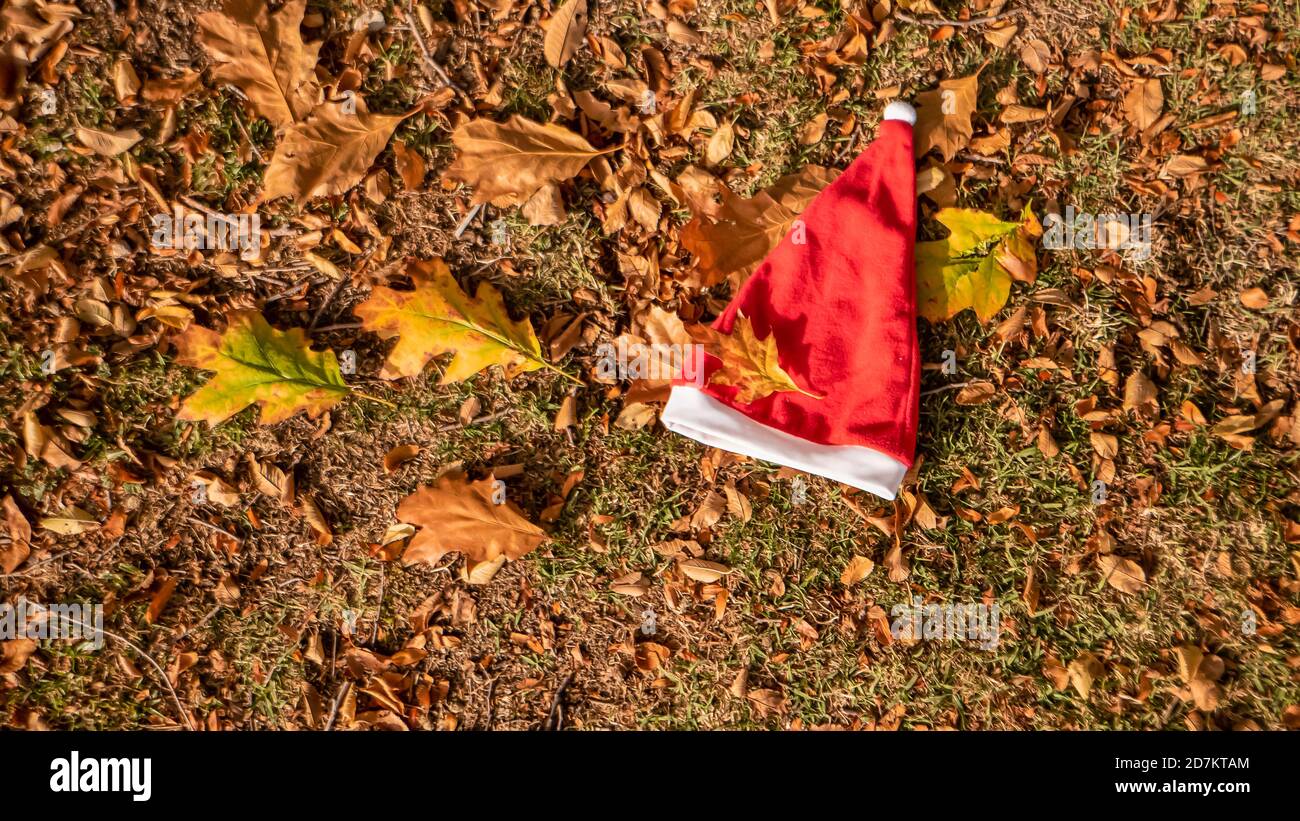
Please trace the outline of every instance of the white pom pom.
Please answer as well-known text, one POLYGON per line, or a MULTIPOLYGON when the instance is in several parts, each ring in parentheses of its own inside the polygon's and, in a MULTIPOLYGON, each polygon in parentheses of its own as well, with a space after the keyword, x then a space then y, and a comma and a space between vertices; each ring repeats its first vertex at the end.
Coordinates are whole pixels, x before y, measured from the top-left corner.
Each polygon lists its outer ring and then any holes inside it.
POLYGON ((883 116, 883 120, 899 120, 907 122, 910 125, 915 125, 916 119, 916 113, 914 108, 908 103, 896 100, 888 104, 884 111, 883 116))

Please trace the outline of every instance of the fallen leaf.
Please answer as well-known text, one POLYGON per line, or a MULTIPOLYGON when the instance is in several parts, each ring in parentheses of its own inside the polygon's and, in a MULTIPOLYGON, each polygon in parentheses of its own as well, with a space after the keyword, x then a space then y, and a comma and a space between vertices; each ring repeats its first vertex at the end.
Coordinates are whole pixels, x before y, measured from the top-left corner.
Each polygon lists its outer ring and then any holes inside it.
POLYGON ((240 311, 231 315, 225 331, 221 334, 194 324, 176 339, 177 361, 182 364, 215 372, 215 376, 185 400, 178 415, 179 419, 217 424, 253 404, 261 406, 260 422, 268 425, 283 421, 304 410, 310 418, 318 417, 350 392, 332 351, 314 352, 303 330, 299 328, 282 331, 272 328, 257 311, 240 311))
POLYGON ((870 558, 856 555, 848 562, 839 579, 842 585, 850 587, 865 579, 873 571, 875 564, 870 558))
POLYGON ((39 525, 43 528, 62 535, 77 535, 92 531, 99 527, 99 523, 92 514, 76 506, 69 506, 55 516, 45 517, 39 520, 39 525))
POLYGON ((971 76, 941 81, 937 89, 918 94, 916 98, 916 122, 914 130, 914 149, 916 157, 921 157, 934 148, 938 148, 945 161, 950 161, 957 152, 967 146, 973 133, 971 118, 976 108, 978 89, 978 71, 971 76))
POLYGON ((596 150, 581 136, 559 125, 537 123, 516 115, 501 124, 483 118, 471 120, 456 129, 451 138, 460 153, 445 174, 446 180, 465 183, 474 188, 472 202, 476 204, 488 202, 499 207, 522 204, 546 183, 565 181, 575 176, 595 157, 608 152, 596 150))
POLYGON ((1041 232, 1027 205, 1019 222, 1006 222, 986 213, 969 209, 941 209, 934 218, 950 230, 946 239, 916 243, 918 313, 932 322, 947 320, 966 308, 973 309, 981 321, 988 321, 1000 311, 1009 296, 1013 273, 1007 266, 1013 263, 1036 269, 1036 259, 1031 238, 1041 232))
POLYGON ((584 41, 587 25, 588 15, 587 0, 566 0, 555 12, 547 24, 544 40, 544 55, 547 62, 552 68, 559 68, 569 61, 584 41))
POLYGON ((1157 77, 1133 80, 1123 101, 1123 107, 1127 117, 1139 131, 1144 131, 1158 120, 1163 110, 1164 100, 1161 82, 1157 77))
POLYGON ((258 200, 265 203, 284 196, 300 201, 315 197, 341 195, 361 181, 386 145, 394 130, 408 115, 382 115, 369 113, 360 99, 354 99, 351 106, 340 103, 328 103, 315 108, 307 119, 288 128, 278 144, 264 174, 262 192, 258 200))
POLYGON ((446 553, 459 552, 472 562, 490 562, 502 557, 514 561, 532 551, 547 538, 545 532, 528 520, 514 503, 504 498, 504 484, 492 477, 471 483, 459 472, 440 477, 434 485, 422 487, 399 503, 397 515, 398 520, 420 527, 401 559, 407 566, 420 561, 435 565, 446 553))
POLYGON ((680 233, 681 242, 694 256, 707 285, 719 282, 733 274, 743 279, 756 268, 767 255, 784 238, 799 215, 818 193, 835 179, 838 172, 817 166, 806 166, 798 173, 781 178, 771 187, 748 199, 738 197, 723 189, 723 204, 713 216, 697 212, 680 233))
POLYGON ((1111 587, 1131 595, 1135 595, 1141 592, 1145 586, 1146 576, 1141 566, 1132 560, 1112 554, 1106 554, 1098 557, 1098 567, 1104 579, 1111 587))
POLYGON ((392 473, 401 465, 417 456, 422 451, 419 445, 408 443, 396 446, 388 451, 383 458, 383 468, 386 473, 392 473))
POLYGON ((142 140, 141 134, 136 129, 128 129, 113 132, 80 127, 75 130, 78 141, 98 154, 107 157, 115 157, 125 152, 142 140))
POLYGON ((780 365, 775 334, 759 341, 749 319, 742 314, 737 314, 730 334, 722 334, 709 328, 711 350, 721 361, 721 366, 710 374, 709 383, 736 387, 735 400, 743 403, 750 403, 777 392, 796 392, 812 398, 822 398, 799 387, 780 365))
POLYGON ((702 559, 689 559, 678 563, 684 575, 695 581, 708 584, 717 581, 727 574, 731 573, 732 569, 722 564, 702 559))
POLYGON ((507 378, 549 366, 542 357, 540 344, 528 320, 511 321, 499 292, 488 281, 480 282, 475 298, 462 291, 445 263, 437 258, 428 261, 412 260, 405 270, 415 286, 410 292, 375 286, 369 298, 354 309, 364 328, 387 340, 398 336, 398 342, 388 356, 379 375, 387 380, 418 375, 431 359, 448 352, 453 354, 439 384, 445 385, 465 379, 493 365, 501 366, 507 378))
POLYGON ((197 15, 198 41, 215 64, 211 69, 214 80, 235 85, 247 96, 255 111, 277 127, 305 119, 317 101, 319 89, 314 70, 323 41, 305 45, 300 32, 307 0, 287 0, 276 14, 271 13, 266 3, 249 0, 225 0, 222 12, 208 12, 197 15))
POLYGON ((1089 699, 1091 690, 1095 680, 1104 673, 1104 667, 1099 659, 1093 653, 1085 652, 1070 663, 1067 668, 1068 677, 1070 682, 1085 700, 1089 699))

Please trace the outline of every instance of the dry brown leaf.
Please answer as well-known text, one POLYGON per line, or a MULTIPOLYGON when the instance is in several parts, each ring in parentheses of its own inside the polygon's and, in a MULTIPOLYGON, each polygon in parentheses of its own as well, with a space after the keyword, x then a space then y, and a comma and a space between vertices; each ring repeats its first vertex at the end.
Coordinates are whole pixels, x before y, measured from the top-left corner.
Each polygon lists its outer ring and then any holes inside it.
POLYGON ((416 457, 421 451, 421 447, 413 443, 406 443, 394 447, 388 451, 383 458, 383 468, 386 474, 396 471, 398 467, 416 457))
POLYGON ((1126 379, 1123 404, 1123 410, 1143 409, 1148 406, 1155 408, 1158 404, 1158 391, 1153 382, 1140 370, 1136 370, 1126 379))
POLYGON ((712 166, 718 165, 732 153, 734 146, 734 127, 729 123, 724 123, 717 128, 707 142, 704 157, 706 164, 712 166))
POLYGON ((1091 690, 1095 680, 1104 674, 1104 667, 1101 661, 1093 654, 1086 651, 1069 664, 1067 670, 1069 681, 1085 700, 1089 699, 1091 690))
POLYGON ((209 12, 197 15, 198 40, 214 62, 212 73, 216 81, 234 84, 246 95, 257 113, 278 127, 305 119, 317 102, 319 90, 314 71, 322 41, 305 45, 300 32, 307 1, 287 0, 277 13, 271 14, 266 3, 252 0, 225 0, 222 12, 209 12))
POLYGON ((678 563, 684 575, 693 580, 703 583, 709 583, 716 582, 724 576, 732 572, 732 569, 722 564, 702 559, 689 559, 678 563))
POLYGON ((315 534, 315 541, 318 546, 327 546, 333 542, 333 533, 324 515, 315 501, 314 497, 309 494, 303 494, 299 499, 299 511, 315 534))
POLYGON ((502 556, 513 561, 532 551, 547 538, 545 532, 528 520, 514 503, 504 498, 504 483, 492 477, 471 483, 459 472, 440 477, 434 485, 422 487, 401 502, 397 510, 397 519, 420 527, 403 556, 403 563, 409 565, 419 562, 436 563, 447 553, 458 552, 474 562, 493 561, 502 556))
POLYGON ((362 180, 398 125, 409 115, 382 115, 369 113, 360 99, 354 99, 351 106, 331 102, 317 107, 309 118, 290 127, 278 144, 265 172, 261 203, 288 196, 298 202, 315 197, 343 194, 362 180))
POLYGON ((979 71, 969 76, 941 81, 937 89, 917 94, 914 152, 919 158, 934 148, 938 148, 945 161, 950 161, 957 152, 967 146, 973 133, 971 118, 976 108, 977 100, 979 71))
POLYGON ((8 543, 0 543, 0 574, 10 574, 25 562, 30 554, 31 528, 26 518, 10 494, 6 494, 2 502, 8 543))
POLYGON ((697 531, 709 528, 719 521, 725 509, 726 505, 724 498, 715 492, 710 491, 690 518, 690 525, 692 529, 697 531))
POLYGON ((112 132, 80 127, 75 130, 78 141, 98 154, 107 157, 115 157, 127 151, 143 139, 141 135, 136 129, 126 129, 112 132))
POLYGON ((901 545, 895 544, 887 551, 884 561, 885 566, 888 571, 888 578, 894 582, 901 582, 906 580, 910 574, 910 566, 903 554, 901 545))
POLYGON ((873 570, 875 565, 872 559, 855 554, 847 564, 840 577, 841 584, 845 586, 850 587, 865 579, 873 570))
POLYGON ((1127 117, 1139 131, 1144 131, 1155 123, 1163 112, 1164 100, 1161 82, 1157 77, 1133 80, 1123 101, 1124 110, 1127 117))
POLYGON ((547 23, 543 45, 545 61, 553 68, 560 68, 570 60, 585 40, 588 18, 587 0, 566 0, 556 11, 547 23))
POLYGON ((517 205, 524 202, 546 183, 565 181, 575 176, 595 157, 608 152, 596 150, 581 136, 561 126, 537 123, 516 115, 502 124, 484 119, 471 120, 456 129, 451 138, 460 153, 445 174, 446 180, 468 184, 474 188, 472 202, 476 204, 487 202, 499 206, 517 205))
POLYGON ((793 222, 817 194, 834 180, 838 172, 817 166, 805 166, 799 173, 781 178, 776 184, 748 199, 739 198, 724 189, 722 205, 712 217, 697 210, 694 217, 680 232, 681 243, 695 256, 697 266, 703 274, 705 284, 714 284, 734 274, 742 278, 748 275, 787 234, 793 222))
POLYGON ((1135 561, 1112 554, 1106 554, 1098 557, 1098 567, 1105 581, 1112 587, 1124 593, 1135 595, 1142 591, 1146 583, 1146 575, 1142 568, 1135 561))

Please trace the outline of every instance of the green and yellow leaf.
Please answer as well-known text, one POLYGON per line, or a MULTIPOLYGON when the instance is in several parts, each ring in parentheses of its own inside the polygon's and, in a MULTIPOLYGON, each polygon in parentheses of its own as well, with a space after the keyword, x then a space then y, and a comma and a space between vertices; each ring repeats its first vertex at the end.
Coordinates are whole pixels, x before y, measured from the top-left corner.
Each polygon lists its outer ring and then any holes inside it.
POLYGON ((274 329, 257 311, 241 311, 231 315, 226 330, 221 334, 194 324, 177 339, 178 363, 215 372, 215 376, 183 403, 178 419, 206 422, 215 425, 255 403, 261 406, 261 424, 278 424, 302 410, 314 419, 350 393, 332 351, 313 351, 302 329, 295 328, 285 331, 274 329))
POLYGON ((972 209, 945 208, 939 211, 934 218, 950 230, 949 236, 940 240, 917 243, 916 251, 918 309, 921 316, 932 322, 947 320, 966 308, 974 310, 981 321, 987 321, 997 314, 1008 300, 1012 279, 1032 281, 1036 274, 1036 258, 1033 240, 1042 230, 1028 205, 1021 222, 1002 221, 990 214, 972 209))
POLYGON ((409 292, 376 286, 370 298, 354 309, 364 328, 386 338, 399 338, 380 374, 386 380, 418 375, 433 357, 446 353, 454 354, 440 382, 447 384, 465 379, 493 365, 500 365, 508 378, 549 366, 542 356, 539 342, 528 320, 511 321, 500 293, 489 283, 481 282, 473 299, 461 289, 442 260, 413 261, 406 270, 416 287, 409 292))

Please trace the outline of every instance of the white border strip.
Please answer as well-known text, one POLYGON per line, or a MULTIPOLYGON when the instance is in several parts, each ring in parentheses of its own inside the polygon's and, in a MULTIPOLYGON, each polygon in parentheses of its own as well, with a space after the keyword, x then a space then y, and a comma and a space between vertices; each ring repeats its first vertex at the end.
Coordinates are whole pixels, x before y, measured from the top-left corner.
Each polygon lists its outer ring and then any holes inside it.
POLYGON ((821 444, 800 438, 760 423, 703 392, 690 387, 674 386, 668 402, 661 415, 661 421, 669 430, 708 445, 826 477, 869 492, 888 500, 894 500, 908 466, 889 456, 866 446, 821 444))

